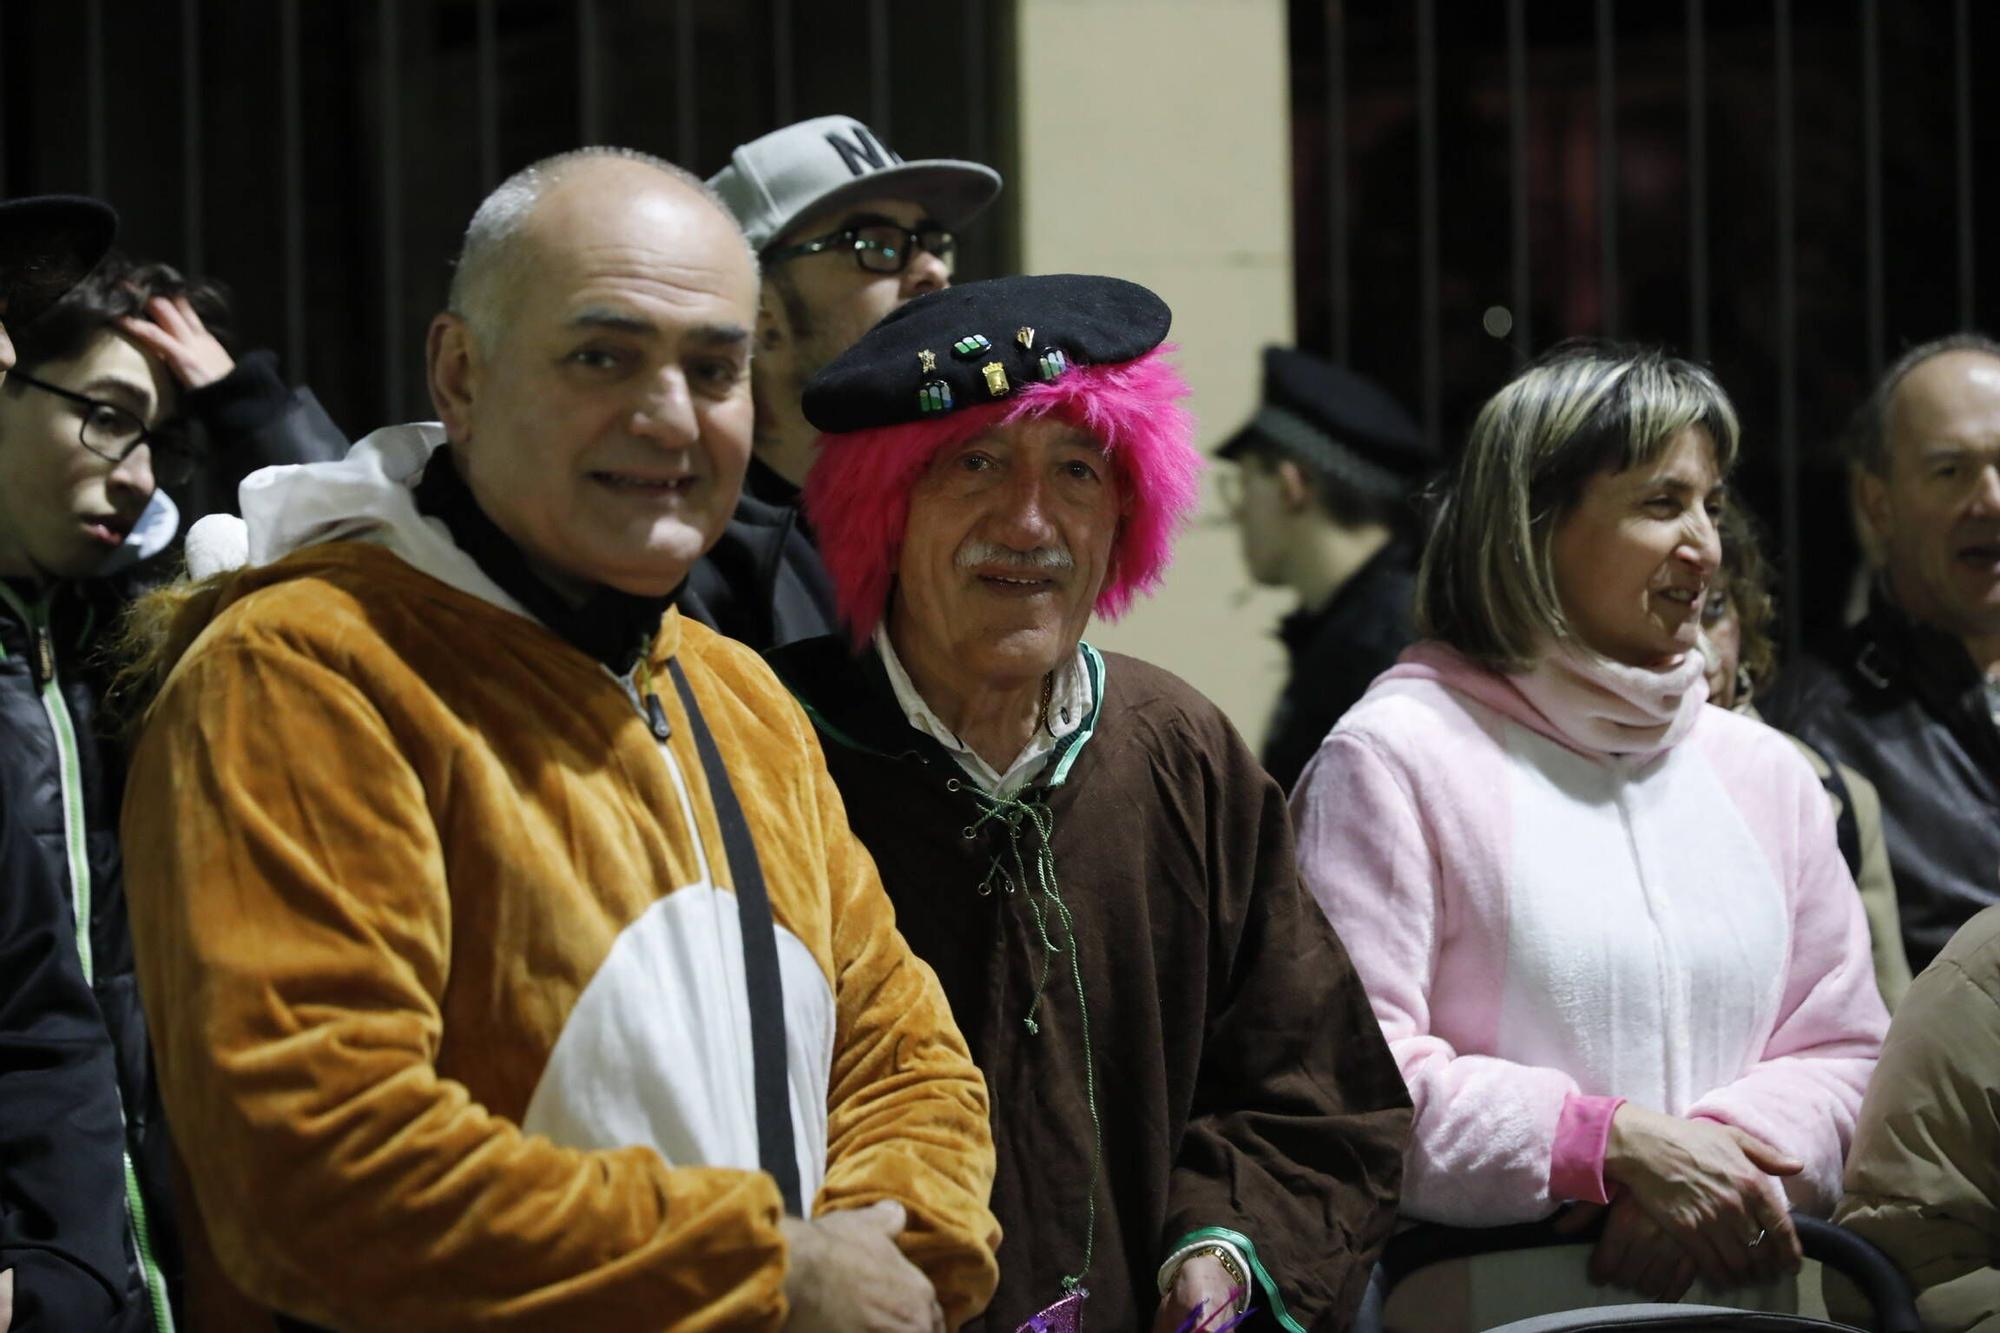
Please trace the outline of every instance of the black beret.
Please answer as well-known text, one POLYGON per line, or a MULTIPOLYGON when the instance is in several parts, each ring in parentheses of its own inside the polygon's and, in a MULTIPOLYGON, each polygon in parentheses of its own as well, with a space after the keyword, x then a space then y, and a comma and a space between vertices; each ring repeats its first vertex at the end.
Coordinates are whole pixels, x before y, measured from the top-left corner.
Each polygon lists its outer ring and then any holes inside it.
POLYGON ((1172 312, 1156 294, 1138 284, 1110 277, 1060 274, 998 278, 949 287, 920 296, 892 312, 806 384, 802 406, 807 420, 824 433, 840 433, 916 421, 1004 398, 1021 385, 1057 377, 1073 365, 1112 365, 1134 360, 1158 346, 1168 332, 1172 312))
POLYGON ((76 196, 44 196, 0 202, 0 297, 5 303, 0 318, 19 328, 31 322, 94 268, 110 245, 116 230, 116 215, 100 201, 76 196))
POLYGON ((1215 450, 1218 457, 1234 460, 1249 449, 1268 449, 1318 465, 1357 490, 1391 497, 1403 494, 1440 462, 1437 450, 1425 440, 1416 422, 1385 390, 1361 376, 1314 355, 1290 348, 1267 347, 1264 352, 1264 390, 1260 412, 1215 450))

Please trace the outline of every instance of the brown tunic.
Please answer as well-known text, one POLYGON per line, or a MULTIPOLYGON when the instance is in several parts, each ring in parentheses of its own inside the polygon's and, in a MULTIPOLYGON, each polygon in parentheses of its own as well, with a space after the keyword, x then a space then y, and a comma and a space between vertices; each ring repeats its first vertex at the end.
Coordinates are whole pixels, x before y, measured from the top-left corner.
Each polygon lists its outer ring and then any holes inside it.
MULTIPOLYGON (((1157 1307, 1155 1270, 1188 1233, 1217 1226, 1246 1236, 1277 1294, 1257 1283, 1254 1327, 1345 1328, 1393 1219, 1411 1115, 1407 1093, 1343 947, 1298 883, 1284 797, 1216 707, 1172 675, 1132 658, 1109 656, 1097 714, 1024 795, 1049 813, 1055 874, 1073 923, 1096 1067, 1094 1094, 1104 1151, 1085 1326, 1098 1330, 1146 1329, 1157 1307)), ((989 1089, 999 1166, 991 1205, 1004 1230, 999 1291, 979 1327, 1006 1333, 1061 1294, 1061 1279, 1082 1265, 1091 1198, 1092 1121, 1080 1011, 1066 953, 1046 957, 1026 889, 980 891, 997 857, 1009 865, 1015 840, 1032 883, 1038 839, 1032 820, 978 822, 985 807, 949 754, 906 722, 874 652, 851 658, 843 642, 823 638, 780 651, 773 662, 814 718, 852 827, 875 858, 909 944, 935 968, 989 1089), (1025 1022, 1046 958, 1049 969, 1032 1033, 1025 1022)), ((1048 934, 1060 947, 1066 934, 1052 916, 1048 934)))

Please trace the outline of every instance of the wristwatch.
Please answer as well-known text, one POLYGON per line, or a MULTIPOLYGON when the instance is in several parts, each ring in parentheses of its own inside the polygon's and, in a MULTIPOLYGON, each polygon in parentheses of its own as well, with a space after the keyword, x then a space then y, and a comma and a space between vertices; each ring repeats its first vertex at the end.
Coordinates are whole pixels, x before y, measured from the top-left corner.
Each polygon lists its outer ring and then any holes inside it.
MULTIPOLYGON (((1247 1295, 1248 1289, 1247 1276, 1230 1248, 1217 1244, 1209 1244, 1193 1249, 1181 1256, 1172 1275, 1177 1278, 1179 1270, 1190 1259, 1204 1256, 1213 1258, 1226 1270, 1233 1288, 1247 1295)), ((1171 1280, 1165 1285, 1172 1286, 1171 1280)))

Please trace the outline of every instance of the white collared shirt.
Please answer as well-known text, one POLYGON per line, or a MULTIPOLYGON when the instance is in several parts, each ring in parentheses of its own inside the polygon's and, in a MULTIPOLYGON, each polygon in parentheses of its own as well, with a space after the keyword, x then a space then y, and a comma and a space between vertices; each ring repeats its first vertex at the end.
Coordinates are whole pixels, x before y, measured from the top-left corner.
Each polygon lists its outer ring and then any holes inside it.
POLYGON ((1033 780, 1061 741, 1083 726, 1094 704, 1090 674, 1085 666, 1080 645, 1056 668, 1044 726, 1040 726, 1004 773, 999 772, 955 735, 924 700, 900 662, 883 625, 878 625, 872 637, 900 706, 910 726, 943 744, 966 774, 982 791, 997 797, 1011 797, 1033 780))

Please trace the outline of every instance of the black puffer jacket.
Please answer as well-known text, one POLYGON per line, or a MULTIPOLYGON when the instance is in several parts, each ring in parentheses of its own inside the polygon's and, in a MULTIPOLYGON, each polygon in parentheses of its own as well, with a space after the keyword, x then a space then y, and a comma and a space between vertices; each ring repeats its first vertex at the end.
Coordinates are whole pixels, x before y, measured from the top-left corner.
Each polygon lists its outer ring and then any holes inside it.
MULTIPOLYGON (((63 1147, 67 1160, 54 1170, 20 1172, 14 1152, 48 1135, 47 1108, 33 1098, 0 1097, 0 1243, 15 1244, 9 1224, 34 1225, 33 1218, 78 1219, 83 1232, 49 1237, 56 1245, 86 1255, 102 1249, 101 1214, 111 1209, 123 1234, 118 1293, 122 1306, 110 1329, 151 1329, 178 1270, 171 1219, 169 1148, 158 1128, 158 1110, 124 909, 117 837, 118 785, 97 741, 97 689, 80 668, 87 647, 118 609, 108 598, 94 602, 71 584, 43 592, 15 583, 0 583, 0 787, 15 845, 1 890, 9 899, 0 954, 32 953, 34 941, 73 941, 71 956, 35 977, 9 977, 14 1030, 52 1021, 74 1038, 89 1021, 77 1016, 69 986, 86 983, 95 995, 97 1052, 73 1051, 72 1092, 84 1117, 63 1147), (77 920, 88 920, 87 933, 74 934, 77 920)), ((35 1256, 16 1276, 24 1289, 39 1278, 35 1256)), ((69 1330, 66 1318, 42 1327, 69 1330)), ((36 1327, 17 1318, 16 1330, 36 1327)))
POLYGON ((7 770, 0 770, 0 989, 0 1204, 0 1271, 13 1270, 15 1283, 13 1329, 94 1329, 108 1326, 121 1304, 128 1270, 122 1159, 114 1149, 121 1139, 115 1064, 99 1005, 86 981, 69 927, 71 914, 28 831, 18 825, 10 805, 7 770))
POLYGON ((1880 791, 1884 837, 1896 887, 1902 928, 1910 969, 1921 972, 1967 920, 2000 899, 2000 733, 1988 708, 1982 673, 1958 639, 1912 621, 1878 588, 1868 613, 1827 660, 1807 659, 1789 670, 1771 699, 1758 702, 1767 720, 1862 774, 1880 791))
POLYGON ((754 457, 728 527, 710 551, 695 564, 675 599, 683 613, 761 652, 837 632, 839 624, 831 581, 800 511, 798 488, 754 457))

